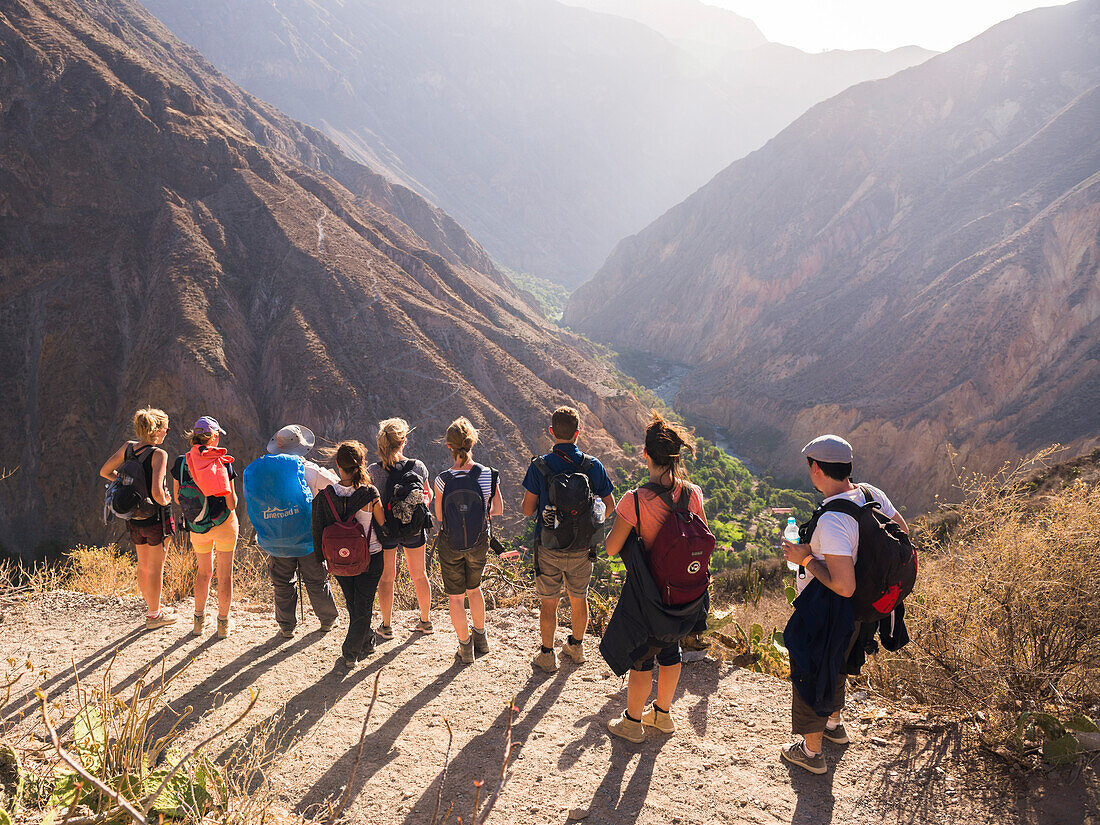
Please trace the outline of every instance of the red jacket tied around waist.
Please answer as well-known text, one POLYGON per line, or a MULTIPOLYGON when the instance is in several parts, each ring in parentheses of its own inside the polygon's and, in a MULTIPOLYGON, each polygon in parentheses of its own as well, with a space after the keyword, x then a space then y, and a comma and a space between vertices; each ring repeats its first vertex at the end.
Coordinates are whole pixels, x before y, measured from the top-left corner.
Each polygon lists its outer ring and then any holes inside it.
POLYGON ((232 456, 227 455, 227 450, 219 447, 206 448, 200 451, 200 447, 196 445, 191 447, 186 456, 187 468, 200 491, 207 496, 227 496, 231 491, 231 485, 226 466, 234 460, 232 456))

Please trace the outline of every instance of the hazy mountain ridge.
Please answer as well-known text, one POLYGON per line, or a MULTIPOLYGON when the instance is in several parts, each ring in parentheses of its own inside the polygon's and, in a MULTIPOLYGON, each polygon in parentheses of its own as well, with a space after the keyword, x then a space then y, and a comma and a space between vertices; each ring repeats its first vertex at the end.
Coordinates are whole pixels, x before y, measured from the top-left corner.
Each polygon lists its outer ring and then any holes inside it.
POLYGON ((296 117, 322 128, 355 158, 375 165, 454 215, 502 264, 574 285, 595 271, 618 239, 635 231, 699 187, 729 162, 755 148, 810 105, 859 80, 893 73, 925 56, 911 51, 846 60, 764 47, 759 76, 784 70, 782 83, 741 82, 742 63, 704 62, 639 22, 545 0, 406 0, 400 4, 371 0, 352 5, 329 0, 150 0, 145 4, 182 38, 195 46, 241 85, 296 117))
POLYGON ((947 53, 886 80, 861 84, 814 108, 761 149, 723 171, 711 183, 636 236, 623 241, 593 281, 573 294, 564 321, 613 346, 642 350, 697 365, 684 381, 680 400, 687 410, 729 428, 748 457, 801 474, 797 448, 820 430, 848 431, 858 442, 865 469, 922 508, 951 483, 945 445, 959 446, 966 466, 987 467, 1053 440, 1084 449, 1099 437, 1100 369, 1100 173, 1098 23, 1100 4, 1089 2, 1024 14, 947 53), (652 313, 663 302, 679 311, 652 313))
POLYGON ((696 47, 719 47, 723 49, 750 49, 767 44, 767 40, 754 22, 727 9, 694 0, 560 0, 564 4, 635 20, 655 30, 672 41, 689 49, 696 47))
POLYGON ((434 467, 443 465, 442 430, 454 415, 468 414, 482 430, 481 457, 500 466, 513 493, 554 405, 571 401, 583 408, 589 444, 614 463, 642 423, 642 409, 587 352, 584 342, 545 323, 454 221, 415 195, 341 156, 329 140, 241 92, 134 3, 13 0, 0 13, 0 343, 0 405, 12 436, 0 443, 0 466, 19 469, 0 489, 0 534, 6 547, 28 549, 44 539, 103 538, 98 466, 129 432, 133 409, 152 402, 173 416, 168 452, 183 452, 179 434, 201 413, 215 414, 229 431, 228 447, 243 465, 260 451, 273 430, 291 420, 311 425, 321 436, 370 438, 374 421, 401 414, 422 427, 414 437, 416 453, 434 467))

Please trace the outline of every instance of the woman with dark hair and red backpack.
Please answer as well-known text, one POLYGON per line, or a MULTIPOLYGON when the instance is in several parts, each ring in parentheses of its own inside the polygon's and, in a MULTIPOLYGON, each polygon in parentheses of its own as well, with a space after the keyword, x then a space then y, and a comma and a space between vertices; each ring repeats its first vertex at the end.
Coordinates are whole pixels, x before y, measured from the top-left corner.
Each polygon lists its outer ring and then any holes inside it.
POLYGON ((605 543, 608 556, 624 555, 628 577, 599 649, 617 675, 628 670, 627 706, 621 716, 608 722, 610 733, 636 743, 644 742, 646 725, 667 734, 676 731, 670 711, 681 670, 680 640, 691 633, 706 614, 706 570, 714 540, 706 526, 702 489, 690 483, 683 465, 684 452, 694 455, 694 438, 688 430, 665 419, 655 410, 646 431, 644 454, 650 482, 624 494, 615 508, 615 523, 605 543), (679 510, 680 532, 691 540, 699 559, 687 562, 693 576, 678 596, 661 571, 660 542, 669 536, 662 529, 675 510, 679 510), (650 709, 643 707, 651 692, 654 661, 659 665, 657 695, 650 709))
POLYGON ((348 670, 375 651, 371 626, 373 605, 383 570, 383 551, 372 524, 384 522, 385 518, 378 489, 371 483, 366 467, 366 450, 359 441, 343 441, 335 448, 335 464, 340 481, 323 489, 314 497, 312 505, 312 525, 314 552, 317 558, 336 579, 344 595, 349 617, 349 624, 338 665, 348 670))

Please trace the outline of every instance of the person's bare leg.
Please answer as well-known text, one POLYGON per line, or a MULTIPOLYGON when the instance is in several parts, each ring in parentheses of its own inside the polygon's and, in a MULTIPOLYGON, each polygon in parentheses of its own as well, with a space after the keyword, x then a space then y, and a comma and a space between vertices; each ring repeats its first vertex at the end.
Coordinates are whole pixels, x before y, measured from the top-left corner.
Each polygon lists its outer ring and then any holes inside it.
POLYGON ((633 720, 640 720, 643 712, 645 703, 648 698, 652 688, 652 671, 639 671, 631 669, 628 674, 627 689, 627 713, 633 720))
POLYGON ((397 548, 383 550, 384 556, 383 574, 378 587, 378 598, 382 621, 382 625, 389 627, 391 623, 396 575, 397 548))
POLYGON ((542 646, 548 648, 554 648, 554 640, 557 624, 557 612, 561 596, 552 598, 544 598, 540 600, 540 611, 539 618, 541 642, 542 646))
POLYGON ((450 617, 457 636, 460 643, 464 644, 470 639, 470 632, 467 620, 465 608, 465 594, 458 595, 449 595, 448 600, 448 604, 450 617))
POLYGON ((580 598, 570 595, 569 599, 571 611, 571 628, 573 639, 582 640, 587 629, 589 618, 589 614, 587 598, 583 597, 580 598))
POLYGON ((807 733, 803 735, 806 750, 812 753, 821 753, 823 745, 823 732, 807 733))
POLYGON ((658 666, 658 682, 656 704, 659 708, 667 712, 671 710, 671 706, 674 699, 675 692, 681 672, 681 663, 668 666, 658 666))
POLYGON ((199 616, 204 615, 209 593, 210 583, 213 576, 214 554, 213 551, 202 553, 195 553, 196 565, 196 572, 194 588, 194 615, 199 616))
POLYGON ((138 545, 139 572, 144 565, 145 573, 145 586, 143 593, 147 606, 147 615, 156 615, 160 610, 163 585, 163 571, 167 552, 163 544, 159 545, 138 545), (143 547, 145 559, 142 559, 142 551, 143 547))
POLYGON ((470 610, 470 616, 472 625, 480 631, 484 631, 486 626, 486 617, 485 602, 483 592, 480 587, 472 589, 466 591, 466 596, 469 602, 470 610))
POLYGON ((217 582, 218 604, 218 616, 223 619, 229 616, 233 594, 233 570, 234 550, 217 551, 217 582))
MULTIPOLYGON (((405 558, 410 577, 415 590, 421 620, 429 623, 431 600, 430 585, 426 575, 425 564, 425 546, 421 544, 420 548, 405 549, 405 558)), ((391 606, 393 595, 393 583, 391 582, 390 592, 391 606)))

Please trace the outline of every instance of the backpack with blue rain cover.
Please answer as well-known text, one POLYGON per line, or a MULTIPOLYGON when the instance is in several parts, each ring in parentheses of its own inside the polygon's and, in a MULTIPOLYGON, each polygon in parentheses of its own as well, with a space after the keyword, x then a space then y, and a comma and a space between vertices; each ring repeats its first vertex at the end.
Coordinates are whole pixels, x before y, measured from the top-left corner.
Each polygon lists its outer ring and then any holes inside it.
POLYGON ((278 557, 303 557, 313 552, 312 526, 312 493, 306 481, 304 460, 299 456, 286 454, 263 455, 246 467, 243 473, 243 490, 249 519, 256 531, 256 539, 262 549, 270 555, 278 557))

